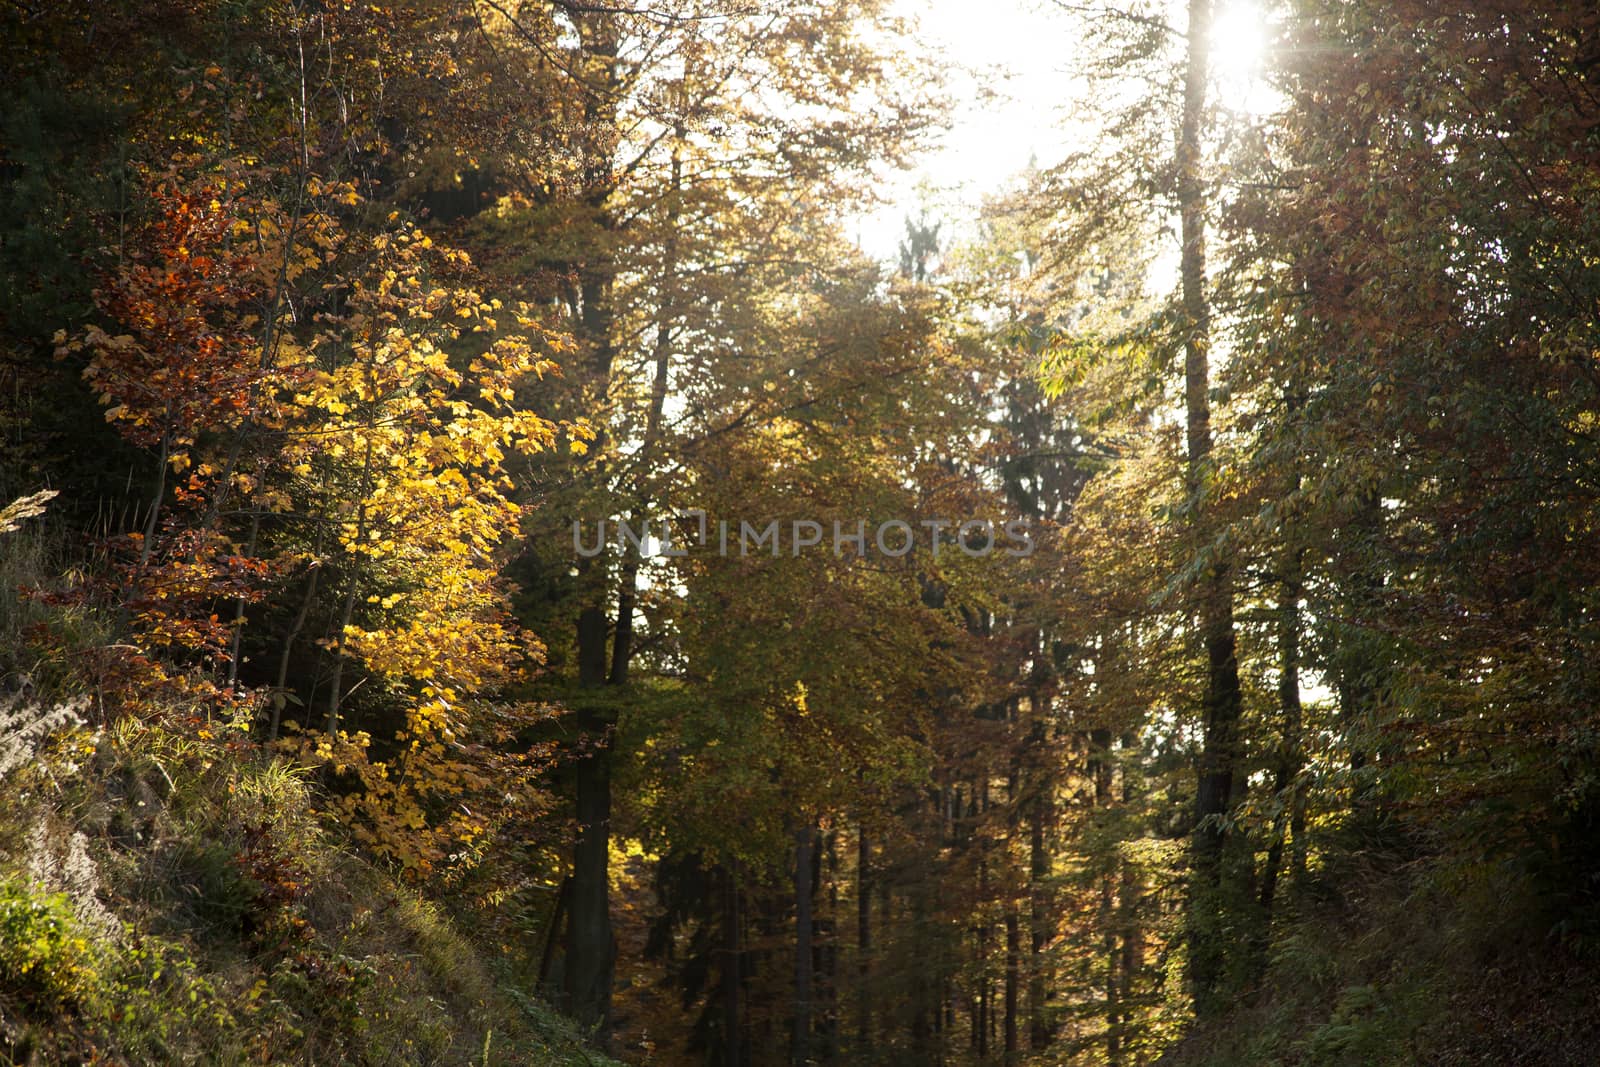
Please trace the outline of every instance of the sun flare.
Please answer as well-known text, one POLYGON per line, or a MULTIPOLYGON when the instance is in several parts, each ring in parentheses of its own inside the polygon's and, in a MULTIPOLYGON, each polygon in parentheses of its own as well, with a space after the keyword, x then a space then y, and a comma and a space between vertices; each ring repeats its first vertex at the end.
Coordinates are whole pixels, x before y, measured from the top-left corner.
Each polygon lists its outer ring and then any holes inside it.
POLYGON ((1271 95, 1264 79, 1268 53, 1269 27, 1260 6, 1250 0, 1232 0, 1217 7, 1211 31, 1211 57, 1218 103, 1227 110, 1248 114, 1259 114, 1270 107, 1271 95))

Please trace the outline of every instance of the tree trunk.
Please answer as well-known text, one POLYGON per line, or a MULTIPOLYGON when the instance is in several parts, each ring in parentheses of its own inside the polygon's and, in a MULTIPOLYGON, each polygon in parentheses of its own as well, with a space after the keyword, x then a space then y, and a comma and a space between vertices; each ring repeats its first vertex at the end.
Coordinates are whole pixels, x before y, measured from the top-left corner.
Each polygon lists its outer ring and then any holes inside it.
POLYGON ((571 891, 571 878, 562 879, 550 919, 540 960, 538 975, 538 985, 542 989, 548 979, 555 952, 555 947, 561 938, 571 891))
MULTIPOLYGON (((338 631, 335 635, 334 663, 327 716, 326 731, 330 738, 337 737, 343 697, 342 681, 347 651, 347 632, 352 622, 354 609, 360 586, 360 562, 357 552, 349 552, 346 557, 352 572, 347 576, 345 595, 340 614, 338 631)), ((375 417, 369 409, 367 426, 368 436, 365 447, 356 521, 353 539, 358 546, 366 538, 367 499, 372 490, 372 478, 374 451, 372 437, 375 417)))
POLYGON ((1107 1067, 1120 1067, 1122 1060, 1121 999, 1121 985, 1119 977, 1119 964, 1120 958, 1117 933, 1115 927, 1117 919, 1115 873, 1108 871, 1101 876, 1101 909, 1105 928, 1102 939, 1106 970, 1104 1012, 1106 1028, 1105 1039, 1107 1067))
POLYGON ((1019 1001, 1019 973, 1021 949, 1020 922, 1015 899, 1008 906, 1005 918, 1006 944, 1006 966, 1004 982, 1004 1040, 1005 1062, 1009 1064, 1016 1063, 1020 1054, 1018 1009, 1019 1001))
MULTIPOLYGON (((1053 1036, 1046 1009, 1050 980, 1045 954, 1050 938, 1052 913, 1046 884, 1053 862, 1048 850, 1047 829, 1053 810, 1053 799, 1049 774, 1034 766, 1037 778, 1029 807, 1029 896, 1030 900, 1029 1013, 1029 1046, 1035 1053, 1050 1046, 1053 1036)), ((1045 726, 1042 720, 1034 725, 1033 740, 1035 749, 1042 749, 1045 738, 1045 726)))
MULTIPOLYGON (((1200 587, 1200 628, 1206 661, 1206 683, 1203 712, 1203 749, 1198 777, 1189 924, 1189 976, 1198 1016, 1212 1015, 1223 1006, 1217 995, 1226 965, 1227 909, 1223 873, 1225 834, 1220 822, 1232 805, 1239 716, 1242 702, 1236 653, 1231 580, 1225 561, 1215 560, 1202 577, 1200 587)), ((1186 486, 1196 522, 1195 550, 1209 554, 1203 504, 1212 445, 1209 390, 1210 309, 1206 285, 1206 194, 1202 168, 1212 0, 1189 0, 1182 125, 1178 150, 1178 194, 1181 223, 1181 295, 1185 332, 1184 351, 1187 453, 1186 486)))
MULTIPOLYGON (((1017 1063, 1020 1054, 1018 1013, 1021 957, 1020 900, 1009 872, 1015 868, 1007 864, 1008 875, 1005 893, 1006 906, 1004 921, 1006 951, 1003 994, 1004 1020, 1003 1041, 1006 1064, 1017 1063)), ((1022 773, 1020 754, 1014 756, 1007 783, 1006 812, 1008 841, 1016 840, 1020 827, 1022 773)))
MULTIPOLYGON (((1131 1015, 1130 1005, 1136 994, 1136 984, 1144 963, 1144 941, 1141 930, 1140 915, 1144 889, 1136 865, 1124 862, 1121 866, 1121 877, 1118 905, 1118 934, 1121 940, 1119 1009, 1116 1020, 1124 1050, 1129 1044, 1131 1015)), ((1126 806, 1136 802, 1142 791, 1139 760, 1135 758, 1124 762, 1122 799, 1126 806)), ((1137 745, 1137 736, 1131 733, 1123 735, 1123 749, 1133 751, 1137 745)))
POLYGON ((722 1001, 726 1067, 740 1067, 744 1063, 742 1037, 741 1000, 741 933, 740 892, 737 861, 733 861, 728 871, 726 899, 723 915, 723 930, 722 1001))
MULTIPOLYGON (((609 912, 610 710, 593 706, 579 711, 579 726, 592 744, 575 762, 575 808, 579 831, 574 848, 565 973, 567 1010, 594 1031, 602 1050, 609 1044, 611 989, 615 949, 609 912)), ((583 129, 592 140, 583 144, 583 197, 599 234, 610 234, 616 225, 609 202, 615 187, 615 144, 620 30, 615 13, 596 11, 574 19, 583 55, 578 71, 586 83, 583 129)), ((588 403, 596 410, 603 410, 615 356, 613 291, 616 268, 602 240, 601 249, 576 264, 579 331, 587 347, 588 403)), ((608 625, 604 584, 584 560, 579 566, 589 580, 588 599, 577 619, 577 656, 580 687, 591 688, 606 684, 608 625)), ((588 449, 597 481, 602 479, 606 426, 597 419, 596 434, 588 449)), ((625 677, 632 644, 624 636, 624 650, 613 662, 612 674, 619 684, 625 677)))
MULTIPOLYGON (((1337 691, 1346 736, 1350 745, 1349 760, 1352 771, 1361 772, 1377 752, 1368 748, 1375 735, 1374 715, 1378 708, 1385 674, 1376 634, 1370 627, 1372 619, 1381 611, 1382 570, 1379 562, 1364 555, 1362 546, 1375 546, 1382 536, 1383 508, 1376 491, 1363 492, 1349 524, 1352 558, 1344 563, 1348 575, 1341 584, 1348 603, 1345 610, 1351 621, 1345 626, 1338 650, 1337 691)), ((1375 774, 1356 774, 1352 801, 1357 821, 1368 829, 1378 824, 1376 778, 1375 774)))
POLYGON ((1260 894, 1264 925, 1269 925, 1284 848, 1286 832, 1291 834, 1297 853, 1303 848, 1303 808, 1296 782, 1302 763, 1302 709, 1300 693, 1300 642, 1299 579, 1302 551, 1287 547, 1282 554, 1278 615, 1279 674, 1278 689, 1282 732, 1279 759, 1274 778, 1274 788, 1282 809, 1274 821, 1274 830, 1265 863, 1260 894))
MULTIPOLYGON (((574 851, 565 976, 569 1012, 585 1026, 595 1028, 598 1042, 605 1044, 609 1032, 614 948, 609 909, 610 760, 603 750, 579 759, 576 770, 576 807, 578 835, 574 851)), ((604 730, 604 724, 590 719, 589 729, 604 730)))
MULTIPOLYGON (((574 847, 565 972, 567 1010, 585 1025, 594 1028, 602 1045, 608 1036, 614 948, 609 911, 609 823, 610 809, 609 722, 605 713, 591 709, 579 711, 579 728, 588 735, 592 747, 577 760, 575 771, 578 835, 574 847)), ((581 612, 578 623, 579 684, 587 689, 604 685, 606 670, 606 617, 601 609, 591 606, 581 612)))
POLYGON ((796 927, 794 970, 793 1036, 791 1046, 791 1061, 802 1066, 811 1060, 811 1021, 813 990, 813 916, 812 911, 814 827, 807 821, 794 833, 794 884, 796 927))
POLYGON ((871 842, 864 822, 858 829, 857 868, 857 1035, 856 1052, 859 1060, 870 1061, 873 1046, 871 997, 872 959, 871 897, 873 890, 871 842))
MULTIPOLYGON (((285 637, 280 655, 268 731, 268 742, 276 741, 280 732, 282 712, 287 700, 287 679, 294 645, 303 629, 314 601, 321 568, 320 560, 314 558, 310 566, 310 572, 301 604, 285 637)), ((321 553, 321 539, 319 535, 315 553, 321 553)))
POLYGON ((820 1027, 821 1046, 820 1057, 823 1063, 833 1064, 839 1059, 838 954, 837 922, 839 913, 838 844, 839 830, 835 828, 826 833, 824 848, 819 851, 817 868, 819 883, 827 887, 827 907, 824 915, 816 924, 817 937, 816 954, 819 990, 822 1009, 820 1027))
MULTIPOLYGON (((1099 877, 1100 883, 1099 920, 1101 928, 1101 946, 1106 968, 1104 988, 1104 1011, 1106 1063, 1112 1067, 1119 1067, 1121 1060, 1120 1004, 1118 970, 1118 951, 1116 895, 1117 864, 1114 854, 1099 877)), ((1096 809, 1113 806, 1115 774, 1111 730, 1102 728, 1090 731, 1091 752, 1089 766, 1094 786, 1094 801, 1096 809)))
MULTIPOLYGON (((675 149, 672 159, 667 209, 667 230, 660 279, 659 306, 657 310, 652 385, 643 438, 635 458, 640 476, 648 476, 650 461, 659 443, 663 428, 665 402, 667 397, 672 349, 672 328, 678 256, 676 235, 678 215, 677 200, 681 185, 681 161, 675 149)), ((625 684, 633 650, 634 619, 640 561, 637 555, 628 555, 624 561, 618 597, 618 610, 610 680, 612 684, 625 684)), ((642 530, 647 521, 652 495, 645 486, 639 486, 635 518, 642 530)))
MULTIPOLYGON (((994 1008, 991 983, 988 973, 990 949, 991 926, 985 922, 978 926, 978 944, 977 969, 980 976, 979 985, 978 1014, 976 1024, 976 1052, 981 1061, 988 1056, 992 1045, 994 1008)), ((978 852, 978 898, 981 907, 986 907, 990 899, 991 891, 988 861, 980 819, 987 806, 988 783, 985 777, 973 787, 972 819, 969 838, 978 852)))
MULTIPOLYGON (((245 613, 246 599, 242 596, 236 599, 232 631, 230 638, 229 661, 227 684, 230 689, 236 686, 238 679, 243 629, 246 619, 245 613)), ((261 508, 253 507, 251 513, 251 523, 244 554, 244 559, 253 559, 256 551, 261 519, 261 508)))
POLYGON ((156 484, 143 532, 139 557, 139 568, 142 573, 151 558, 155 537, 164 500, 167 472, 171 457, 172 435, 170 431, 163 434, 158 459, 158 467, 156 484))

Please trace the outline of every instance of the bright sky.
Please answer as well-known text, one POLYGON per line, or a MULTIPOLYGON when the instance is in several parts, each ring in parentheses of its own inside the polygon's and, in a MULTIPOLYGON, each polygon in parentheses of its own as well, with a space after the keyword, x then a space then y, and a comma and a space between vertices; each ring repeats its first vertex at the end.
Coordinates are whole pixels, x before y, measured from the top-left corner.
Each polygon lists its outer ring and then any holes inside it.
POLYGON ((999 189, 1035 156, 1046 164, 1062 153, 1064 136, 1056 129, 1069 78, 1064 68, 1070 51, 1067 25, 1034 0, 899 0, 897 11, 920 22, 919 44, 924 52, 943 56, 956 67, 947 87, 956 105, 941 145, 910 173, 894 175, 887 193, 894 203, 862 219, 857 229, 862 249, 879 258, 893 260, 904 232, 903 219, 925 202, 942 215, 968 215, 984 194, 999 189))
MULTIPOLYGON (((1050 0, 898 0, 896 12, 918 20, 920 50, 944 56, 954 67, 947 90, 956 103, 941 144, 908 173, 891 175, 885 193, 892 203, 860 219, 854 228, 861 247, 875 257, 894 262, 906 218, 927 203, 931 213, 957 223, 973 217, 983 196, 999 190, 1034 158, 1044 167, 1056 161, 1068 147, 1063 117, 1078 89, 1069 70, 1078 44, 1071 20, 1050 0)), ((1216 87, 1226 105, 1254 110, 1262 106, 1258 70, 1264 37, 1257 0, 1219 0, 1212 37, 1216 87)), ((1182 4, 1173 3, 1173 22, 1182 25, 1182 4)))

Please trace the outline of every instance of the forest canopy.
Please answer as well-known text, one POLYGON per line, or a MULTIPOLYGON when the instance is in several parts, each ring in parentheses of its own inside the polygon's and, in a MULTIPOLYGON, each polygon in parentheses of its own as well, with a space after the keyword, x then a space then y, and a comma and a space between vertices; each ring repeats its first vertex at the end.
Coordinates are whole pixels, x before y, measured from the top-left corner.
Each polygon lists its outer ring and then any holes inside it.
POLYGON ((7 1063, 1401 1065, 1590 1064, 1600 1026, 1600 7, 1571 0, 996 0, 625 0, 65 0, 0 7, 0 635, 0 1061, 7 1063))

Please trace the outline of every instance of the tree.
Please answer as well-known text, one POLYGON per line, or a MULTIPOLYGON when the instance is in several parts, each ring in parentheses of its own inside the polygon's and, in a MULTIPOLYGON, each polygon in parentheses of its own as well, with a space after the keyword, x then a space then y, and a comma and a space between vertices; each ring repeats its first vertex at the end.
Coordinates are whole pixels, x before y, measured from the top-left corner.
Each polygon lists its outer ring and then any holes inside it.
MULTIPOLYGON (((777 205, 823 204, 849 188, 849 176, 897 155, 927 121, 922 102, 892 79, 900 61, 869 41, 866 23, 888 21, 876 6, 847 12, 827 5, 804 5, 767 15, 731 5, 693 3, 646 10, 595 10, 559 4, 554 10, 491 5, 490 32, 553 61, 571 82, 576 115, 569 152, 576 163, 570 181, 515 189, 494 229, 501 241, 525 225, 555 224, 552 295, 565 306, 584 355, 565 414, 588 417, 598 429, 594 450, 552 514, 610 518, 667 503, 661 472, 671 470, 685 445, 662 419, 669 397, 695 405, 694 389, 736 361, 742 331, 768 327, 747 296, 755 275, 807 258, 803 243, 817 228, 803 211, 777 212, 777 205)), ((640 568, 623 560, 613 566, 580 560, 565 638, 554 642, 577 690, 569 694, 593 740, 573 770, 580 831, 576 844, 564 974, 574 1013, 605 1030, 612 968, 609 911, 610 740, 641 639, 640 568)), ((535 477, 566 483, 568 473, 542 470, 535 477)))

